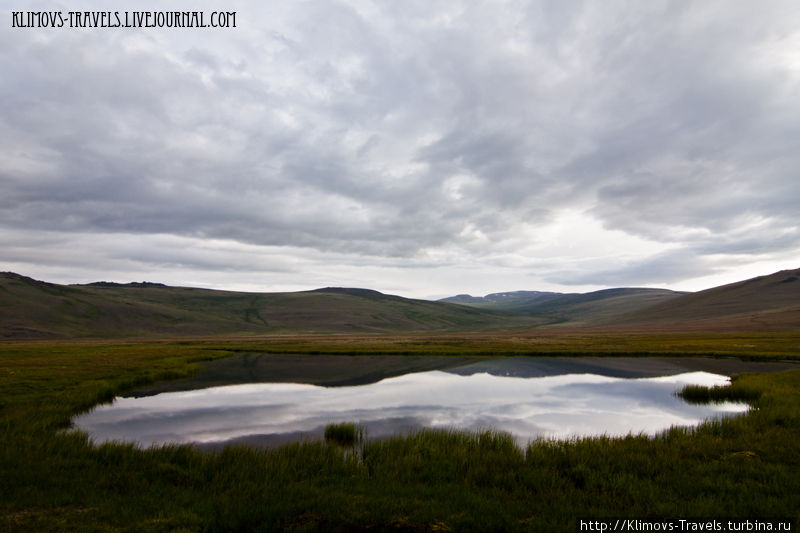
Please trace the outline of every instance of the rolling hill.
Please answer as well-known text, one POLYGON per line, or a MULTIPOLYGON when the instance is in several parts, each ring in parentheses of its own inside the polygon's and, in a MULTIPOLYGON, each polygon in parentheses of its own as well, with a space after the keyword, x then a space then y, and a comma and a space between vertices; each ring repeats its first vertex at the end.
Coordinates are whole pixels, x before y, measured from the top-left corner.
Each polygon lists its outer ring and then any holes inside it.
POLYGON ((606 327, 630 327, 647 329, 704 330, 738 329, 749 330, 775 330, 800 329, 800 269, 779 271, 779 272, 680 296, 632 313, 626 313, 603 320, 598 325, 606 327))
POLYGON ((506 330, 545 327, 579 327, 603 331, 766 330, 800 330, 800 269, 788 270, 694 293, 682 293, 658 289, 628 288, 609 289, 582 294, 568 294, 527 291, 497 293, 483 297, 463 295, 436 302, 403 298, 367 289, 333 287, 291 293, 251 293, 168 286, 146 282, 125 284, 102 282, 85 285, 59 285, 36 280, 14 273, 0 273, 0 339, 115 338, 248 336, 281 333, 387 333, 506 330))
POLYGON ((438 331, 503 328, 534 324, 529 318, 445 303, 408 299, 365 289, 330 288, 290 293, 250 293, 167 286, 153 283, 122 284, 105 282, 83 285, 59 285, 36 280, 13 273, 0 273, 0 338, 92 338, 253 335, 288 332, 383 332, 438 331))

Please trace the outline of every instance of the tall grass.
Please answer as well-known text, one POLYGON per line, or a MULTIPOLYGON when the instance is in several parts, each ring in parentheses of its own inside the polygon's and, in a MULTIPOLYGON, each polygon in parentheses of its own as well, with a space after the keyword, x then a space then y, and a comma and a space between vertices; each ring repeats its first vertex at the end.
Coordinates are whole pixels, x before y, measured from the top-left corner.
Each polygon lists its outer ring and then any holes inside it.
POLYGON ((698 385, 687 385, 675 394, 688 403, 695 404, 721 403, 727 401, 754 404, 758 401, 762 394, 762 390, 740 385, 735 383, 728 385, 718 385, 710 387, 698 385))

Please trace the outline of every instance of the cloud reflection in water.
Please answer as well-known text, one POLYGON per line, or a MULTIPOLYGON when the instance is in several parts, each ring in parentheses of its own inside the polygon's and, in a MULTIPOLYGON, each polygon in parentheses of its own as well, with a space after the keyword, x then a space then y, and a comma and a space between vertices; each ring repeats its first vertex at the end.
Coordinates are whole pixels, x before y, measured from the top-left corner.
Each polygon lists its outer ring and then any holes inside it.
POLYGON ((268 383, 226 386, 183 392, 173 392, 138 398, 119 398, 75 419, 75 427, 88 432, 97 443, 113 440, 134 441, 144 446, 166 443, 211 443, 259 435, 283 436, 280 441, 291 440, 291 436, 318 436, 327 423, 356 421, 366 426, 369 437, 380 437, 425 427, 476 430, 489 428, 513 434, 520 444, 539 436, 560 438, 606 434, 612 436, 643 432, 654 434, 673 425, 696 425, 706 418, 748 410, 744 404, 689 405, 673 395, 685 384, 713 386, 728 383, 728 377, 704 372, 693 372, 657 378, 626 379, 590 374, 571 374, 531 378, 498 376, 482 372, 464 376, 439 370, 392 377, 369 385, 329 388, 306 384, 268 383))

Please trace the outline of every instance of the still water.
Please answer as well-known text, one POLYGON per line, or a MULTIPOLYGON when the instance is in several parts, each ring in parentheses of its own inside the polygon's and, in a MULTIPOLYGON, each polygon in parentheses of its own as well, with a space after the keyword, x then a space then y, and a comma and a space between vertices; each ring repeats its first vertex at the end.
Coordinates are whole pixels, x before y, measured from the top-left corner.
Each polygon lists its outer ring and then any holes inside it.
POLYGON ((705 371, 684 371, 679 366, 664 372, 669 375, 652 376, 653 370, 636 372, 610 358, 586 373, 585 363, 574 360, 515 358, 467 362, 446 368, 398 374, 358 385, 328 386, 306 383, 247 383, 159 393, 148 396, 119 398, 73 420, 75 428, 86 431, 95 442, 132 441, 144 446, 168 443, 193 443, 209 448, 232 442, 243 442, 259 446, 272 446, 291 441, 320 438, 327 423, 358 422, 366 428, 368 438, 379 438, 426 428, 450 428, 464 430, 492 429, 512 434, 521 446, 534 437, 563 438, 598 435, 655 434, 674 425, 693 426, 709 418, 744 412, 749 408, 743 404, 690 405, 673 395, 686 384, 721 385, 730 382, 728 376, 705 371))

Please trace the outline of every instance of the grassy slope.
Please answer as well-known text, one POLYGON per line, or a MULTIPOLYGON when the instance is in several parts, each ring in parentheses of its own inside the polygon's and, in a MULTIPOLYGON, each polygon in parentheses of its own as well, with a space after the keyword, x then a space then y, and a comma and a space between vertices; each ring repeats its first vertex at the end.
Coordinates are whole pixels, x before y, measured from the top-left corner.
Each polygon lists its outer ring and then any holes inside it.
MULTIPOLYGON (((578 517, 797 517, 800 506, 800 458, 796 452, 800 434, 800 372, 740 376, 734 386, 761 391, 756 410, 747 416, 710 423, 695 431, 675 429, 658 438, 588 439, 561 443, 539 442, 522 453, 505 435, 424 432, 412 437, 369 443, 356 454, 320 443, 288 446, 271 452, 237 447, 206 455, 188 447, 168 447, 145 451, 117 443, 93 448, 82 435, 59 433, 73 414, 136 384, 189 372, 193 361, 221 357, 242 345, 202 344, 0 343, 0 526, 3 531, 244 531, 305 530, 576 531, 578 517)), ((797 357, 797 334, 777 334, 774 346, 767 335, 705 337, 698 335, 665 343, 645 336, 597 338, 582 336, 522 339, 479 336, 462 340, 462 346, 478 353, 493 345, 560 346, 574 353, 621 346, 624 353, 670 353, 687 345, 722 354, 753 345, 752 357, 797 357)), ((398 337, 396 344, 410 351, 456 347, 454 337, 427 338, 416 341, 398 337)), ((309 353, 327 350, 342 339, 297 339, 293 341, 309 353)), ((349 339, 350 351, 370 350, 369 340, 349 339)))
POLYGON ((653 328, 710 329, 800 329, 800 269, 783 271, 678 297, 654 306, 607 320, 604 325, 640 326, 653 328))
POLYGON ((290 331, 312 332, 391 332, 506 327, 531 324, 531 320, 451 304, 407 299, 364 290, 331 290, 287 293, 248 293, 161 286, 65 286, 46 283, 8 273, 0 275, 0 338, 20 338, 99 337, 104 338, 137 337, 251 335, 290 331))

